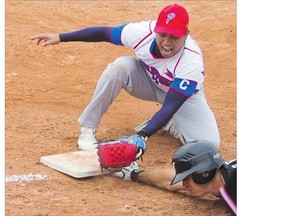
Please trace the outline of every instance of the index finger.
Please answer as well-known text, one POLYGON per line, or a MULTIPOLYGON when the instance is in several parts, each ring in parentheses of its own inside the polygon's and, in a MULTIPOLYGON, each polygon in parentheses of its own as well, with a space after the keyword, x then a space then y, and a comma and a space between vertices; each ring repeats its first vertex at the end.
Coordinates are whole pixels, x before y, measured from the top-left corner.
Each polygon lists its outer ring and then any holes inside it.
POLYGON ((40 34, 33 36, 29 39, 33 40, 37 39, 41 39, 45 38, 43 34, 40 34))

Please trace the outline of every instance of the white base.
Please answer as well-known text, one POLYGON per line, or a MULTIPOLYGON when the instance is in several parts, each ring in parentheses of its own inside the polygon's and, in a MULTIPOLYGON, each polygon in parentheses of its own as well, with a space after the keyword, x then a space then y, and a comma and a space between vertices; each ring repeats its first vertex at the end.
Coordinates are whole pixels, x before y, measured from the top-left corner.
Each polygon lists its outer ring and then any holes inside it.
POLYGON ((89 177, 106 174, 110 173, 111 172, 105 169, 101 170, 98 159, 97 150, 88 150, 86 151, 81 151, 71 152, 60 154, 45 156, 41 157, 40 162, 48 166, 49 167, 66 174, 76 178, 80 178, 89 177))

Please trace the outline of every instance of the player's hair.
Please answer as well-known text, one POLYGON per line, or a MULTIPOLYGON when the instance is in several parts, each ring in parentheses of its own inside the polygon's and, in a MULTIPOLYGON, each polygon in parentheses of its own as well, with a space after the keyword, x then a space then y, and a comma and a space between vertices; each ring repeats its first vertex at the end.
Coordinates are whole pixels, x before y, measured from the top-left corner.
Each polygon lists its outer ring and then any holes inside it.
POLYGON ((202 185, 207 184, 213 180, 219 168, 223 165, 224 161, 217 149, 211 142, 203 140, 198 140, 200 141, 195 141, 187 144, 178 149, 174 156, 173 155, 172 161, 176 174, 174 178, 171 183, 171 185, 175 184, 183 180, 189 176, 192 176, 193 181, 197 184, 202 185))

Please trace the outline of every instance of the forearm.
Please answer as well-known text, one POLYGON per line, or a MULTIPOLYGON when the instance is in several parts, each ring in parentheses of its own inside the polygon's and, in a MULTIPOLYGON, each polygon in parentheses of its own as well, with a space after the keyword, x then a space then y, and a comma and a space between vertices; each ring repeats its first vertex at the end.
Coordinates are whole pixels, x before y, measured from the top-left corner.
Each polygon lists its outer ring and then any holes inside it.
POLYGON ((174 176, 174 172, 172 168, 170 169, 156 169, 147 171, 139 172, 137 178, 138 176, 138 182, 139 182, 155 186, 156 187, 170 191, 173 191, 184 190, 182 183, 180 183, 173 185, 170 186, 170 184, 174 176))
POLYGON ((109 34, 112 29, 112 27, 91 27, 87 28, 71 32, 58 34, 59 35, 61 42, 77 41, 90 42, 111 42, 109 34))
POLYGON ((187 99, 188 98, 178 93, 173 90, 169 90, 166 96, 163 104, 161 108, 151 119, 147 125, 141 132, 146 134, 149 138, 151 136, 159 130, 164 127, 177 111, 187 99))

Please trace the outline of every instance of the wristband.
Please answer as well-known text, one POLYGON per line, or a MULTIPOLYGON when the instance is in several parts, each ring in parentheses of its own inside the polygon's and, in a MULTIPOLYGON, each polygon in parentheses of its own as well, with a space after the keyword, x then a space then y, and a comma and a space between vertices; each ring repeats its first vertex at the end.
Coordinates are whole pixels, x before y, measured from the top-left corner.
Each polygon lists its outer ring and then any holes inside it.
POLYGON ((142 131, 140 131, 136 134, 138 135, 142 137, 143 137, 143 138, 145 141, 146 142, 149 137, 146 132, 145 132, 141 130, 142 131))
POLYGON ((138 180, 138 176, 140 172, 145 172, 142 170, 133 170, 130 175, 131 181, 136 182, 140 181, 138 180))

